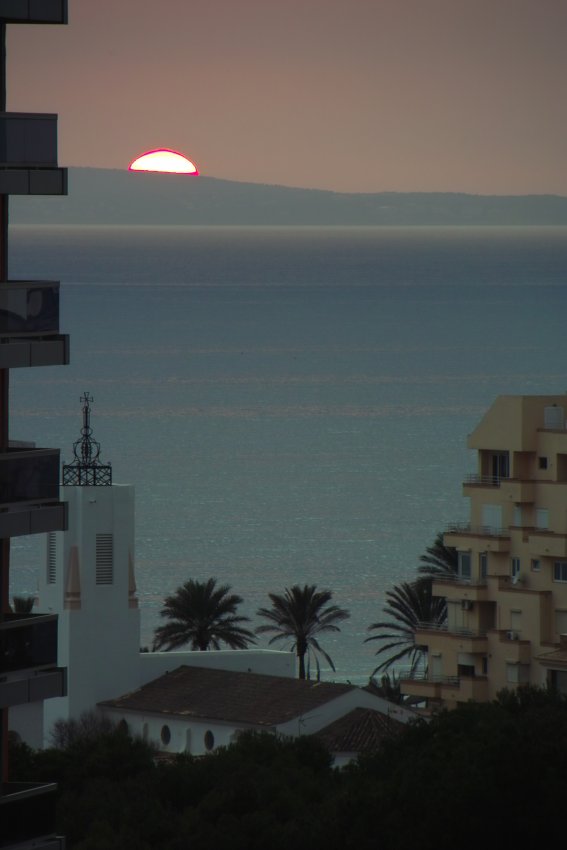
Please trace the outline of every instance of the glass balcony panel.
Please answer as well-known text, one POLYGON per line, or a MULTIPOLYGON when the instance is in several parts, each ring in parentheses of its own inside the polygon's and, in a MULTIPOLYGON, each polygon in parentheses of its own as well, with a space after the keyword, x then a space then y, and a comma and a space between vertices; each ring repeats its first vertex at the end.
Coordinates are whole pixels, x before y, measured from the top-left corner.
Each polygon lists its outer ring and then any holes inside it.
POLYGON ((67 0, 2 0, 0 7, 0 20, 9 23, 64 24, 68 21, 67 0))
POLYGON ((43 667, 55 667, 57 663, 57 615, 32 615, 4 614, 0 623, 0 675, 43 667))
POLYGON ((56 785, 52 783, 31 783, 5 782, 0 787, 0 848, 11 847, 27 841, 32 846, 41 847, 45 846, 41 840, 55 835, 55 797, 56 785))
POLYGON ((10 167, 0 164, 0 194, 13 195, 67 195, 67 169, 50 167, 46 168, 38 168, 34 167, 24 168, 10 167))
POLYGON ((10 449, 0 455, 0 507, 17 505, 24 503, 37 503, 53 501, 57 501, 59 496, 59 483, 60 451, 53 449, 37 449, 19 450, 10 449))
POLYGON ((47 283, 39 282, 10 282, 6 285, 0 284, 0 337, 10 337, 53 334, 57 334, 59 330, 59 284, 52 282, 47 283))
POLYGON ((0 113, 0 166, 21 168, 26 167, 48 168, 57 166, 57 115, 45 114, 0 113))

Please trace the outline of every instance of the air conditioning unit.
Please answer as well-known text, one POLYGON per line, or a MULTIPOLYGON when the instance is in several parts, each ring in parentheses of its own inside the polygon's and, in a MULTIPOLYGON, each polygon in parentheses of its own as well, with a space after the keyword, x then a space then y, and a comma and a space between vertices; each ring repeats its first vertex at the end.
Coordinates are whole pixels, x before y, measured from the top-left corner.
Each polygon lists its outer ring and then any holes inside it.
POLYGON ((507 631, 506 635, 508 640, 518 640, 519 638, 518 632, 509 630, 511 631, 507 631))
POLYGON ((473 606, 473 602, 469 599, 465 599, 461 601, 461 609, 465 611, 468 611, 472 610, 473 606))

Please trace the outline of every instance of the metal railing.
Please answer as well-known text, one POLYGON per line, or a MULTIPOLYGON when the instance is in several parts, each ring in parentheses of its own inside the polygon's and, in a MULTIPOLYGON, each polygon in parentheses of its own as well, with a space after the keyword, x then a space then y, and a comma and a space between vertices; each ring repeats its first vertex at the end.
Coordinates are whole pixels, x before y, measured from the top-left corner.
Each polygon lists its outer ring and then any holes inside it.
POLYGON ((456 676, 451 676, 436 674, 430 674, 421 671, 417 672, 409 673, 403 676, 403 679, 418 682, 455 686, 460 686, 460 677, 456 676))
POLYGON ((502 476, 488 476, 477 474, 468 474, 464 480, 464 484, 468 484, 491 487, 499 487, 502 480, 502 476))
POLYGON ((509 530, 494 526, 483 525, 479 526, 474 526, 466 522, 450 523, 445 533, 454 533, 469 534, 479 536, 486 536, 502 538, 509 538, 510 534, 509 530))
POLYGON ((418 623, 418 629, 448 633, 464 637, 483 638, 487 636, 487 631, 479 629, 472 629, 464 627, 449 627, 447 623, 443 623, 427 622, 423 621, 418 623))

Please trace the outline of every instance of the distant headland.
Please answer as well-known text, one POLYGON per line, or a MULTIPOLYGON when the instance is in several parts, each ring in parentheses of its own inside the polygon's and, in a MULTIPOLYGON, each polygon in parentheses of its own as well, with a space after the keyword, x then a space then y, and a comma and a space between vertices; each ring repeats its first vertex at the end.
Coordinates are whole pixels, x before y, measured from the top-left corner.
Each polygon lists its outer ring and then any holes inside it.
POLYGON ((567 226, 567 197, 556 195, 497 196, 459 193, 347 193, 238 182, 207 177, 192 179, 170 174, 134 174, 124 170, 85 168, 69 168, 69 197, 57 198, 12 198, 11 203, 12 221, 16 224, 59 225, 93 225, 288 226, 567 226))

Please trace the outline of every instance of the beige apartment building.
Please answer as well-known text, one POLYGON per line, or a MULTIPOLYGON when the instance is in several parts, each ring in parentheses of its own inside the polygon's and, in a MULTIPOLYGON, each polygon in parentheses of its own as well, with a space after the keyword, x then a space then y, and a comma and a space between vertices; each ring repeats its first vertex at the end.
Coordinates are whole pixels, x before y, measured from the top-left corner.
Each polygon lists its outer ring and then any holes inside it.
POLYGON ((465 480, 462 491, 470 500, 470 521, 449 527, 444 536, 445 544, 458 549, 458 574, 451 580, 434 580, 433 594, 447 599, 448 621, 442 628, 422 623, 415 640, 429 649, 427 674, 403 681, 403 692, 422 697, 430 708, 440 705, 451 707, 468 700, 485 701, 493 699, 500 690, 526 683, 541 686, 549 682, 567 694, 567 395, 561 396, 502 396, 497 399, 468 439, 468 447, 478 452, 478 472, 465 480))

